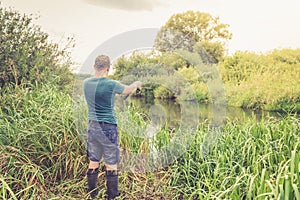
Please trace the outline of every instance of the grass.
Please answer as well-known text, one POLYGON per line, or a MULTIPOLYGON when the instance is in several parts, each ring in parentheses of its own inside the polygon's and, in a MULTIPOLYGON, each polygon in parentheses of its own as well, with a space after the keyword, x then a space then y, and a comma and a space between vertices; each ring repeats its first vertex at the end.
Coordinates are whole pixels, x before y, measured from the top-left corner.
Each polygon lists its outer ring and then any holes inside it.
MULTIPOLYGON (((188 148, 181 152, 181 156, 177 157, 171 165, 162 167, 158 170, 144 173, 120 172, 120 187, 122 191, 122 199, 171 199, 299 199, 300 181, 299 173, 300 169, 300 124, 299 115, 286 116, 281 119, 270 118, 259 121, 252 119, 241 121, 228 121, 222 129, 211 129, 207 123, 201 123, 195 131, 191 142, 188 148)), ((0 198, 5 199, 83 199, 87 198, 85 173, 87 165, 87 160, 85 154, 85 145, 82 137, 85 127, 85 119, 86 107, 79 105, 74 109, 74 103, 69 95, 60 92, 53 87, 44 85, 34 89, 26 89, 21 86, 16 88, 11 87, 2 92, 0 115, 0 198), (75 116, 73 110, 79 112, 75 116)), ((148 125, 147 117, 134 108, 130 108, 125 118, 119 118, 120 127, 121 147, 132 153, 150 153, 152 143, 158 151, 175 142, 184 142, 186 138, 179 140, 172 140, 184 131, 178 129, 174 132, 170 132, 166 123, 153 138, 140 136, 148 125)), ((100 200, 105 196, 104 179, 104 171, 99 174, 100 200)), ((171 155, 166 156, 158 155, 164 159, 171 155)))
MULTIPOLYGON (((203 141, 201 134, 197 134, 194 142, 190 147, 189 151, 185 153, 179 162, 179 166, 175 168, 177 178, 173 185, 177 186, 181 183, 182 187, 189 188, 190 192, 184 191, 178 191, 187 199, 248 199, 259 198, 278 199, 282 193, 292 199, 299 194, 296 188, 292 189, 293 184, 299 188, 300 184, 299 179, 299 172, 300 168, 299 161, 299 150, 300 146, 299 137, 299 120, 293 117, 289 117, 280 121, 272 120, 257 122, 251 120, 240 123, 232 122, 227 123, 220 135, 218 142, 210 146, 208 154, 203 155, 200 148, 203 141), (279 189, 284 186, 283 192, 279 189)), ((200 132, 207 133, 208 131, 206 126, 200 126, 200 132)))
POLYGON ((0 191, 1 196, 5 199, 12 196, 5 191, 13 190, 17 199, 30 199, 34 197, 45 198, 51 193, 58 194, 60 184, 64 181, 79 179, 85 171, 81 168, 85 161, 85 157, 82 153, 84 148, 76 130, 72 114, 72 101, 71 97, 59 92, 52 87, 46 86, 41 86, 41 88, 31 90, 22 88, 8 89, 2 97, 1 106, 0 136, 1 146, 1 151, 0 166, 2 183, 8 183, 2 185, 2 192, 0 191))

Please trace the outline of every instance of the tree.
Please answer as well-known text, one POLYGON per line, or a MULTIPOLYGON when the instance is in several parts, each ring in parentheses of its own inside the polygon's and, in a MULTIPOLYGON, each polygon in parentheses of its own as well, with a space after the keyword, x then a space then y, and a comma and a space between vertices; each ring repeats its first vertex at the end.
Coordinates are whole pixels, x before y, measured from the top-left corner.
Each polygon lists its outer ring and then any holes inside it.
POLYGON ((187 12, 176 14, 172 16, 160 30, 156 38, 154 47, 158 50, 164 52, 171 52, 177 49, 182 48, 191 51, 196 51, 202 55, 202 54, 206 57, 208 56, 202 53, 205 49, 206 54, 210 54, 212 58, 212 62, 218 62, 223 56, 225 52, 225 42, 231 39, 233 35, 228 31, 229 24, 219 23, 219 17, 214 17, 207 13, 191 11, 187 11, 187 12), (199 48, 200 45, 204 49, 199 48))
POLYGON ((205 40, 207 41, 203 41, 197 42, 194 46, 194 47, 193 51, 198 53, 202 59, 202 62, 205 63, 218 63, 224 59, 224 53, 226 50, 224 44, 223 44, 220 42, 213 42, 209 41, 205 40))
POLYGON ((18 85, 22 83, 27 85, 36 83, 37 82, 42 82, 48 84, 56 84, 62 89, 70 89, 73 76, 70 70, 71 60, 68 50, 73 41, 71 37, 68 41, 70 45, 61 50, 57 44, 49 43, 48 40, 48 34, 42 32, 40 27, 33 24, 32 21, 32 16, 23 15, 11 9, 5 9, 0 6, 0 88, 4 87, 6 84, 11 83, 18 85))

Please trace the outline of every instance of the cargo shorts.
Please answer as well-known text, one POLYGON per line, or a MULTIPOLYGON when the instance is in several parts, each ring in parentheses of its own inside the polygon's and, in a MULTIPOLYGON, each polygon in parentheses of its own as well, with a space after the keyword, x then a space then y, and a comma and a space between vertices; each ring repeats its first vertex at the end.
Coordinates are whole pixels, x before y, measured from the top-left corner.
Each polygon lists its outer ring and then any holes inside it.
POLYGON ((120 159, 120 151, 118 131, 117 125, 94 121, 93 120, 89 120, 88 128, 87 133, 87 155, 91 161, 98 162, 102 159, 102 156, 104 158, 104 162, 109 165, 114 165, 118 163, 120 159))

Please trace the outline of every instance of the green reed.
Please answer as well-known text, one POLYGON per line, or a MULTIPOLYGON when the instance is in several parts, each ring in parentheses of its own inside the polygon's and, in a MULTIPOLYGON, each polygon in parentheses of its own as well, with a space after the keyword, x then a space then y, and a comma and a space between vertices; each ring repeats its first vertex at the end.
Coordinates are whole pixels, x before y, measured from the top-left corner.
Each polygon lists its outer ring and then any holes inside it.
MULTIPOLYGON (((177 157, 167 166, 144 173, 120 172, 120 187, 122 191, 122 199, 227 199, 299 199, 300 181, 299 173, 300 169, 300 134, 299 115, 287 116, 280 119, 269 118, 258 122, 254 119, 239 121, 229 121, 220 129, 213 129, 206 123, 199 123, 198 129, 191 133, 191 138, 180 128, 170 130, 167 122, 155 130, 155 134, 149 135, 148 129, 150 121, 147 116, 131 106, 122 111, 118 111, 121 148, 133 153, 153 153, 153 148, 159 153, 156 157, 167 162, 171 154, 167 151, 161 152, 165 147, 170 147, 177 157), (176 154, 177 149, 181 154, 176 154)), ((86 106, 83 102, 76 105, 70 96, 61 92, 50 86, 41 86, 30 90, 23 87, 6 89, 1 97, 0 122, 0 198, 5 199, 83 199, 87 198, 85 172, 87 165, 84 136, 87 123, 86 112, 86 106)), ((100 200, 105 196, 104 171, 101 171, 99 176, 100 200)))

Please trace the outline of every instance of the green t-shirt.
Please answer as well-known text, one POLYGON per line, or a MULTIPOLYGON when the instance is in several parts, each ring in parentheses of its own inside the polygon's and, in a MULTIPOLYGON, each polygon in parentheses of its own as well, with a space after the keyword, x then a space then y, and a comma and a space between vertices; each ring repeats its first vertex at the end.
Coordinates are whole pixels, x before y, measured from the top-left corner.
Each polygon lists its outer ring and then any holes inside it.
POLYGON ((88 105, 88 119, 91 120, 113 124, 117 124, 116 116, 115 115, 114 108, 115 94, 120 94, 124 91, 124 86, 118 82, 114 80, 109 79, 105 77, 100 78, 91 78, 85 79, 83 85, 85 98, 88 105))

